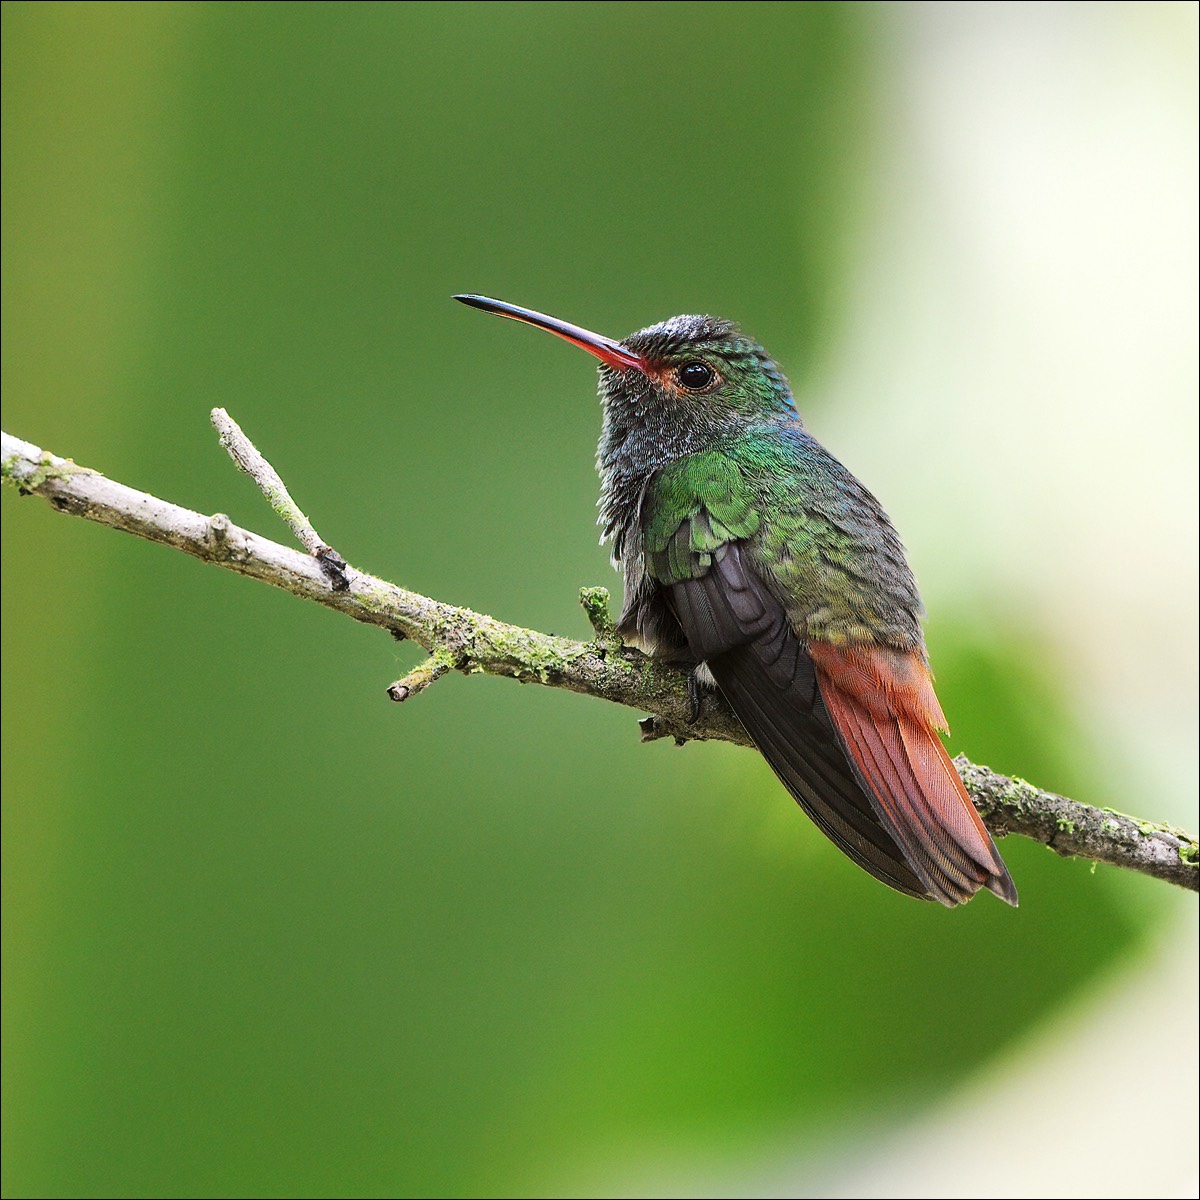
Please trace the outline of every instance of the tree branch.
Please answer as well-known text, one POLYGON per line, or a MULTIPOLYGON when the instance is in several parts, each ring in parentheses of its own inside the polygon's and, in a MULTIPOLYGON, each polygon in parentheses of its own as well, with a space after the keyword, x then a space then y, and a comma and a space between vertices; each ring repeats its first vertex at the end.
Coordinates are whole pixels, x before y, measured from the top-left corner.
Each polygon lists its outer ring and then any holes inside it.
MULTIPOLYGON (((621 644, 609 615, 607 589, 586 587, 579 596, 597 637, 583 643, 503 623, 492 617, 426 597, 351 568, 317 534, 272 468, 222 409, 216 409, 212 419, 235 462, 253 476, 275 511, 287 522, 309 554, 275 543, 234 525, 223 513, 207 517, 135 490, 6 434, 0 435, 0 469, 4 482, 47 500, 57 511, 93 520, 175 548, 414 641, 430 652, 430 659, 387 689, 393 701, 407 700, 451 670, 499 675, 582 693, 652 713, 640 722, 642 739, 721 740, 750 746, 746 733, 719 694, 707 698, 700 719, 690 725, 686 675, 621 644)), ((1195 891, 1200 890, 1200 849, 1194 836, 1173 828, 1085 805, 991 771, 960 756, 955 764, 988 827, 999 836, 1015 832, 1049 846, 1061 855, 1082 857, 1140 872, 1195 891)))
POLYGON ((320 538, 306 516, 294 502, 282 479, 223 408, 213 408, 210 416, 212 424, 218 431, 220 443, 240 469, 251 476, 273 509, 289 527, 300 543, 322 566, 336 590, 346 590, 348 583, 345 573, 347 564, 341 556, 320 538))

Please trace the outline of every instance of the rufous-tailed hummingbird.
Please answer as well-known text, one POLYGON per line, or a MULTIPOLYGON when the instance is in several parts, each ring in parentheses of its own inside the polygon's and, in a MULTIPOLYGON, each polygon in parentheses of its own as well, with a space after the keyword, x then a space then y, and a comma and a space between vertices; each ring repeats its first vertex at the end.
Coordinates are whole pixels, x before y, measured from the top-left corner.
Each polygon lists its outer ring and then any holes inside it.
POLYGON ((785 376, 760 346, 727 320, 695 315, 677 316, 617 341, 525 308, 473 294, 455 299, 554 333, 598 357, 603 424, 597 459, 602 482, 599 522, 626 585, 619 635, 648 654, 692 670, 694 680, 714 681, 784 786, 824 833, 856 863, 897 891, 955 906, 985 887, 1015 906, 1017 890, 938 736, 947 725, 932 685, 920 619, 923 609, 899 537, 874 495, 805 431, 785 376))

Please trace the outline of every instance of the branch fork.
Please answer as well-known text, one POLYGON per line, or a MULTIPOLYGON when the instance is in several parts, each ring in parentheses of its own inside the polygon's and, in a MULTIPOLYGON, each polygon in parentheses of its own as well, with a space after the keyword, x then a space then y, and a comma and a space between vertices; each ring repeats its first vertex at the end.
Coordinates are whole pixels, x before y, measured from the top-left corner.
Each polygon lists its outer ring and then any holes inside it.
POLYGON ((219 435, 219 441, 238 467, 252 478, 272 508, 290 528, 300 543, 316 560, 329 578, 335 590, 346 590, 349 586, 346 561, 339 553, 321 539, 303 511, 296 505, 282 479, 223 407, 211 410, 210 418, 219 435))

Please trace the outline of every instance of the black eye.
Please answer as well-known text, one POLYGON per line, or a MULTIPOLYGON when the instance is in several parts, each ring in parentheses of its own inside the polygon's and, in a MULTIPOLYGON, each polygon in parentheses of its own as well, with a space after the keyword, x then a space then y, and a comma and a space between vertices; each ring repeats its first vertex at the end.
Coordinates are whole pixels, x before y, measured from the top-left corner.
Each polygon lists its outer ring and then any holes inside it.
POLYGON ((690 391, 701 391, 710 386, 716 378, 716 372, 706 363, 699 360, 694 360, 683 364, 676 371, 676 378, 680 385, 690 391))

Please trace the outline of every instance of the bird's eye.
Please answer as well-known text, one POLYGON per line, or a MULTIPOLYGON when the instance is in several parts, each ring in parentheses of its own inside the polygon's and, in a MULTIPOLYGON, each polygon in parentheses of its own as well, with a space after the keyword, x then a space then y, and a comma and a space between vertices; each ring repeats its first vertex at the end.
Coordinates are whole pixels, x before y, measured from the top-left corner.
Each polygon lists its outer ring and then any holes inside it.
POLYGON ((702 391, 711 386, 716 378, 716 372, 705 362, 698 360, 694 360, 682 364, 675 372, 678 383, 687 390, 695 392, 702 391))

